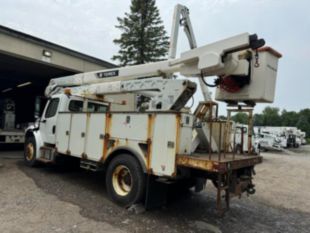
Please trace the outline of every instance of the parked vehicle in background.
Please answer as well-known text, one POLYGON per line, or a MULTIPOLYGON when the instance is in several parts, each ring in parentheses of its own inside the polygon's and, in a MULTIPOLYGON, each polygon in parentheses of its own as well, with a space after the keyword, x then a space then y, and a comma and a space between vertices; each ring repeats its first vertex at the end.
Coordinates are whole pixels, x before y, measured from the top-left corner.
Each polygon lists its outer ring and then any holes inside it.
POLYGON ((283 147, 281 145, 282 139, 274 135, 267 132, 262 132, 260 133, 255 135, 255 138, 257 142, 259 145, 260 150, 264 151, 271 150, 281 151, 283 147))
POLYGON ((240 154, 241 153, 248 153, 248 148, 249 145, 248 140, 251 140, 252 149, 254 153, 259 154, 261 145, 260 146, 260 141, 258 141, 254 134, 254 137, 249 137, 249 133, 248 128, 249 126, 245 124, 235 123, 233 127, 232 136, 231 134, 232 140, 233 142, 234 140, 235 147, 235 151, 240 154))
POLYGON ((24 143, 24 129, 19 125, 15 126, 15 104, 13 100, 6 98, 4 99, 0 99, 0 145, 9 144, 20 144, 24 143))
POLYGON ((257 136, 261 141, 261 145, 263 148, 270 149, 275 148, 273 149, 282 148, 297 148, 306 143, 306 138, 305 140, 306 135, 305 132, 303 132, 296 127, 278 127, 262 126, 260 127, 254 127, 254 131, 259 136, 257 136))

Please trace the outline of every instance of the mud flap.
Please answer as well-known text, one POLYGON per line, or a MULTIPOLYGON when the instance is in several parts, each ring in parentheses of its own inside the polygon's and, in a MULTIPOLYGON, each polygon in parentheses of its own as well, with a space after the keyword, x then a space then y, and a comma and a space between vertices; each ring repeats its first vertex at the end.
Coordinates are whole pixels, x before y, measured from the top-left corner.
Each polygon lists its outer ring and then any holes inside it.
POLYGON ((168 191, 167 185, 169 185, 162 182, 157 181, 155 176, 149 175, 148 174, 147 179, 146 190, 145 201, 144 205, 146 210, 149 210, 161 207, 167 203, 167 189, 168 191))

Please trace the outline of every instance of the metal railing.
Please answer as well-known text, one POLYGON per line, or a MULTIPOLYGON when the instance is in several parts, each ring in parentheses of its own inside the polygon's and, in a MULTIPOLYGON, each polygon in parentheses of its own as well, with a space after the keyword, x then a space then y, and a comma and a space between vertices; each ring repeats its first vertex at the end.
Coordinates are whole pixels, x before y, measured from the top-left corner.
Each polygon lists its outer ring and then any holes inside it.
MULTIPOLYGON (((231 119, 232 113, 237 112, 244 112, 248 114, 248 122, 247 126, 248 128, 247 132, 248 136, 248 154, 252 154, 253 150, 252 140, 253 130, 253 107, 246 105, 238 105, 230 106, 227 110, 227 115, 226 119, 220 119, 218 116, 218 103, 211 101, 206 102, 200 102, 194 113, 198 121, 207 123, 209 129, 208 133, 208 138, 209 136, 207 151, 210 161, 215 153, 218 155, 216 160, 220 161, 226 158, 227 154, 232 155, 232 160, 235 160, 236 156, 236 132, 234 132, 233 141, 231 137, 233 130, 233 122, 231 119), (212 143, 217 143, 217 151, 212 150, 212 143), (217 125, 217 129, 213 128, 217 125)), ((244 154, 243 149, 243 141, 241 147, 242 147, 241 154, 244 154)))

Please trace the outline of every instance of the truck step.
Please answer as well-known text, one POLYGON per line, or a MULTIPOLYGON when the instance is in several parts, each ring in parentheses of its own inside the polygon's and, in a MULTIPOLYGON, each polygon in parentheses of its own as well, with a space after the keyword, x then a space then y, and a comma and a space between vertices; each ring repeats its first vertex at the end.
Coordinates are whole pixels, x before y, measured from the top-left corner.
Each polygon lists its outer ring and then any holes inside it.
POLYGON ((54 147, 45 146, 41 146, 43 147, 40 147, 40 157, 37 159, 45 163, 52 162, 54 162, 55 158, 56 151, 54 147))
POLYGON ((47 164, 48 163, 54 163, 54 161, 53 160, 49 160, 44 158, 38 158, 37 160, 39 161, 47 164))
POLYGON ((98 171, 102 169, 100 166, 99 167, 97 162, 95 162, 88 160, 81 160, 80 163, 80 167, 87 170, 94 171, 98 171))

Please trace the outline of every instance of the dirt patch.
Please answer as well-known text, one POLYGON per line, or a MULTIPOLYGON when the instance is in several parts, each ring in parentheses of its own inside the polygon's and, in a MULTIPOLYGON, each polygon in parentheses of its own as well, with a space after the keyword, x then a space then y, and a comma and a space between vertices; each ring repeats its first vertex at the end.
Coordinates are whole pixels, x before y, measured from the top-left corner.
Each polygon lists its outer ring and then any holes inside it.
POLYGON ((5 159, 1 161, 6 165, 0 171, 0 207, 0 232, 6 233, 29 232, 29 233, 38 232, 50 233, 55 232, 63 233, 68 232, 79 232, 83 233, 90 232, 112 232, 119 233, 123 231, 104 222, 100 222, 81 216, 80 211, 80 207, 71 203, 59 200, 55 195, 47 194, 35 185, 34 181, 28 177, 16 167, 16 161, 11 159, 7 160, 5 159))
POLYGON ((265 203, 290 209, 294 209, 310 213, 310 146, 305 146, 299 149, 291 150, 289 154, 285 153, 264 153, 262 154, 264 158, 263 164, 256 166, 257 175, 255 177, 255 181, 257 192, 254 197, 265 203))

